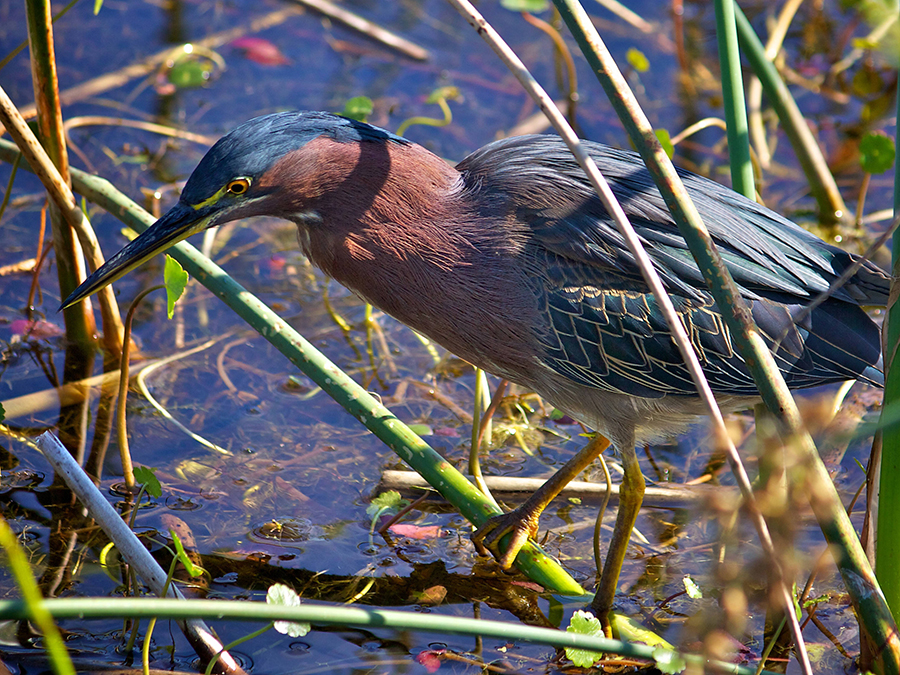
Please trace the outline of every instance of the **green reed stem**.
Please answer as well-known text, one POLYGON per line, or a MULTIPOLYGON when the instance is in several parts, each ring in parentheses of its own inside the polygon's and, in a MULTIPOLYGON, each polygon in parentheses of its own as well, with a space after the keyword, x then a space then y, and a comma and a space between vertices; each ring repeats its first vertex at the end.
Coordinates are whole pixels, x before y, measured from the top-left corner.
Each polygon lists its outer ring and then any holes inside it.
POLYGON ((750 153, 749 135, 741 67, 741 57, 738 44, 733 0, 715 0, 716 30, 718 43, 729 157, 733 190, 754 201, 756 197, 755 184, 750 153))

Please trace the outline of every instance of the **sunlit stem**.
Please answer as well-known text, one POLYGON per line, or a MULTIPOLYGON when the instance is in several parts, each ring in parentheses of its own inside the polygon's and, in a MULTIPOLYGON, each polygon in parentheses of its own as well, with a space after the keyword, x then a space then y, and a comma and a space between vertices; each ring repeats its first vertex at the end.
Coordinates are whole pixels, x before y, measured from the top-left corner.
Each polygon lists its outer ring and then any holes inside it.
POLYGON ((129 492, 134 491, 135 481, 127 436, 126 411, 127 394, 129 378, 130 339, 134 313, 142 299, 152 292, 166 287, 163 285, 156 285, 140 293, 131 304, 127 313, 124 327, 123 342, 120 365, 120 374, 116 415, 117 437, 125 483, 129 492))
POLYGON ((475 382, 474 403, 472 420, 469 462, 469 471, 478 487, 485 496, 490 496, 490 491, 485 481, 481 471, 479 455, 480 451, 479 434, 482 424, 482 414, 489 406, 484 403, 485 397, 489 395, 489 387, 485 373, 479 368, 475 368, 475 382))
POLYGON ((602 577, 603 569, 602 555, 600 549, 600 544, 602 524, 603 518, 611 497, 612 489, 612 481, 608 466, 604 458, 601 453, 598 457, 604 476, 607 488, 602 502, 597 513, 593 535, 593 547, 597 579, 598 583, 602 577))

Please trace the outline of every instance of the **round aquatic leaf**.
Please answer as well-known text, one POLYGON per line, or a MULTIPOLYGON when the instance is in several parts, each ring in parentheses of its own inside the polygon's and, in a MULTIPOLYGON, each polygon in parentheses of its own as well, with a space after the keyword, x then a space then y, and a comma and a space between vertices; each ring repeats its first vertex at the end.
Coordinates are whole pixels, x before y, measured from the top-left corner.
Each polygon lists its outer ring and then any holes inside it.
POLYGON ((700 588, 688 575, 683 578, 683 582, 687 595, 692 599, 701 599, 703 596, 702 592, 700 588))
POLYGON ((860 162, 864 171, 873 174, 881 174, 893 167, 895 156, 895 148, 893 140, 887 135, 880 133, 867 133, 860 142, 860 162))
POLYGON ((179 88, 197 88, 206 85, 209 80, 212 69, 211 63, 203 62, 191 59, 182 59, 175 63, 168 72, 168 79, 171 84, 179 88))
POLYGON ((145 491, 154 498, 158 498, 162 495, 161 485, 155 474, 155 470, 151 468, 143 466, 135 466, 133 472, 135 480, 144 487, 145 491))
MULTIPOLYGON (((266 602, 269 604, 290 607, 299 606, 301 602, 299 595, 291 588, 283 584, 275 584, 270 586, 267 592, 266 602)), ((274 621, 274 627, 278 632, 295 638, 305 636, 311 629, 310 624, 290 621, 274 621)))
MULTIPOLYGON (((579 610, 574 613, 566 630, 568 632, 598 637, 605 637, 600 621, 590 612, 579 610)), ((565 647, 566 656, 578 667, 589 668, 604 655, 599 652, 577 648, 565 647)))
POLYGON ((686 669, 686 663, 683 657, 677 652, 660 646, 655 649, 653 655, 658 669, 666 675, 676 675, 686 669))
POLYGON ((386 511, 391 511, 396 512, 406 506, 408 502, 402 496, 398 491, 393 490, 389 490, 375 497, 371 502, 367 508, 367 514, 372 515, 386 511))

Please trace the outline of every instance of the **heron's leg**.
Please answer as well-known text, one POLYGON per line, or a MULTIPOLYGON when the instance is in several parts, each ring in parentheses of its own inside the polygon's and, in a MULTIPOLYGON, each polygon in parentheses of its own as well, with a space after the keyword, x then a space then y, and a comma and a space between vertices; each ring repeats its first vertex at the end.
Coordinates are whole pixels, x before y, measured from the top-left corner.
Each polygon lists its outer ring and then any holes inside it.
POLYGON ((619 495, 619 505, 613 534, 610 541, 606 559, 596 594, 591 604, 592 611, 599 618, 608 637, 612 637, 608 616, 611 610, 628 545, 642 502, 645 489, 645 482, 641 471, 633 442, 619 446, 622 457, 624 473, 619 495))
POLYGON ((503 569, 509 569, 523 545, 537 534, 539 518, 543 511, 561 491, 601 454, 610 444, 609 440, 598 434, 593 439, 531 495, 523 505, 507 513, 495 516, 482 525, 472 536, 472 540, 479 552, 486 555, 489 551, 496 558, 503 569), (501 552, 499 548, 499 540, 509 533, 511 538, 506 550, 501 552))

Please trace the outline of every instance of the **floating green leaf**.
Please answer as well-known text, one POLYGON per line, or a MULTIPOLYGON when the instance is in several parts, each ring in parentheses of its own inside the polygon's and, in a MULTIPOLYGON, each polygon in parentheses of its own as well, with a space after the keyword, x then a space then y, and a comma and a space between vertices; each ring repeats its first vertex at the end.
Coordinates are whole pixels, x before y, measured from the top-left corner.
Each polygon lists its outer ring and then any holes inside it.
POLYGON ((167 295, 167 314, 169 319, 173 319, 175 303, 181 298, 188 281, 189 276, 175 259, 167 255, 164 270, 164 279, 167 295))
POLYGON ((703 596, 701 589, 699 587, 688 575, 683 578, 683 583, 687 594, 690 598, 695 599, 701 599, 703 596))
POLYGON ((431 426, 427 424, 419 423, 408 424, 409 429, 419 436, 424 436, 433 435, 433 430, 431 426))
POLYGON ((642 643, 651 647, 661 647, 668 650, 674 650, 674 646, 652 630, 650 630, 636 620, 618 613, 612 613, 610 616, 613 632, 619 639, 634 643, 642 643))
POLYGON ((539 13, 545 11, 549 8, 549 0, 501 0, 501 6, 511 11, 520 12, 539 13))
POLYGON ((403 499, 399 492, 391 490, 383 493, 375 497, 366 509, 368 515, 374 517, 386 511, 398 511, 408 503, 407 500, 403 499))
POLYGON ((207 61, 200 61, 192 59, 181 59, 174 64, 169 70, 167 74, 167 78, 171 84, 179 88, 197 88, 206 85, 210 78, 213 68, 211 63, 207 61))
POLYGON ((629 64, 633 68, 639 73, 643 73, 649 71, 650 63, 645 54, 641 51, 635 48, 629 48, 626 53, 626 59, 629 64))
POLYGON ((365 96, 357 96, 349 99, 340 114, 343 116, 362 122, 366 122, 367 118, 374 110, 374 105, 372 100, 365 96))
POLYGON ((686 669, 686 663, 683 657, 676 651, 659 646, 654 651, 654 658, 656 662, 656 666, 660 671, 666 675, 676 675, 686 669))
MULTIPOLYGON (((274 584, 268 588, 266 600, 267 604, 289 607, 299 606, 301 602, 300 598, 294 590, 283 584, 274 584)), ((307 623, 288 621, 274 621, 274 627, 278 632, 295 638, 305 636, 311 629, 311 625, 307 623)))
POLYGON ((864 135, 859 145, 860 153, 860 162, 864 171, 871 174, 881 174, 892 168, 895 156, 895 148, 894 141, 887 135, 877 132, 871 132, 864 135))
MULTIPOLYGON (((605 637, 600 621, 590 612, 579 610, 574 613, 566 630, 567 632, 598 637, 605 637)), ((565 647, 566 655, 574 665, 583 668, 589 668, 602 657, 603 653, 577 648, 565 647)))
POLYGON ((403 499, 399 492, 391 490, 376 496, 369 505, 366 510, 371 519, 370 528, 370 533, 374 532, 377 520, 382 514, 396 514, 408 505, 408 500, 403 499))

